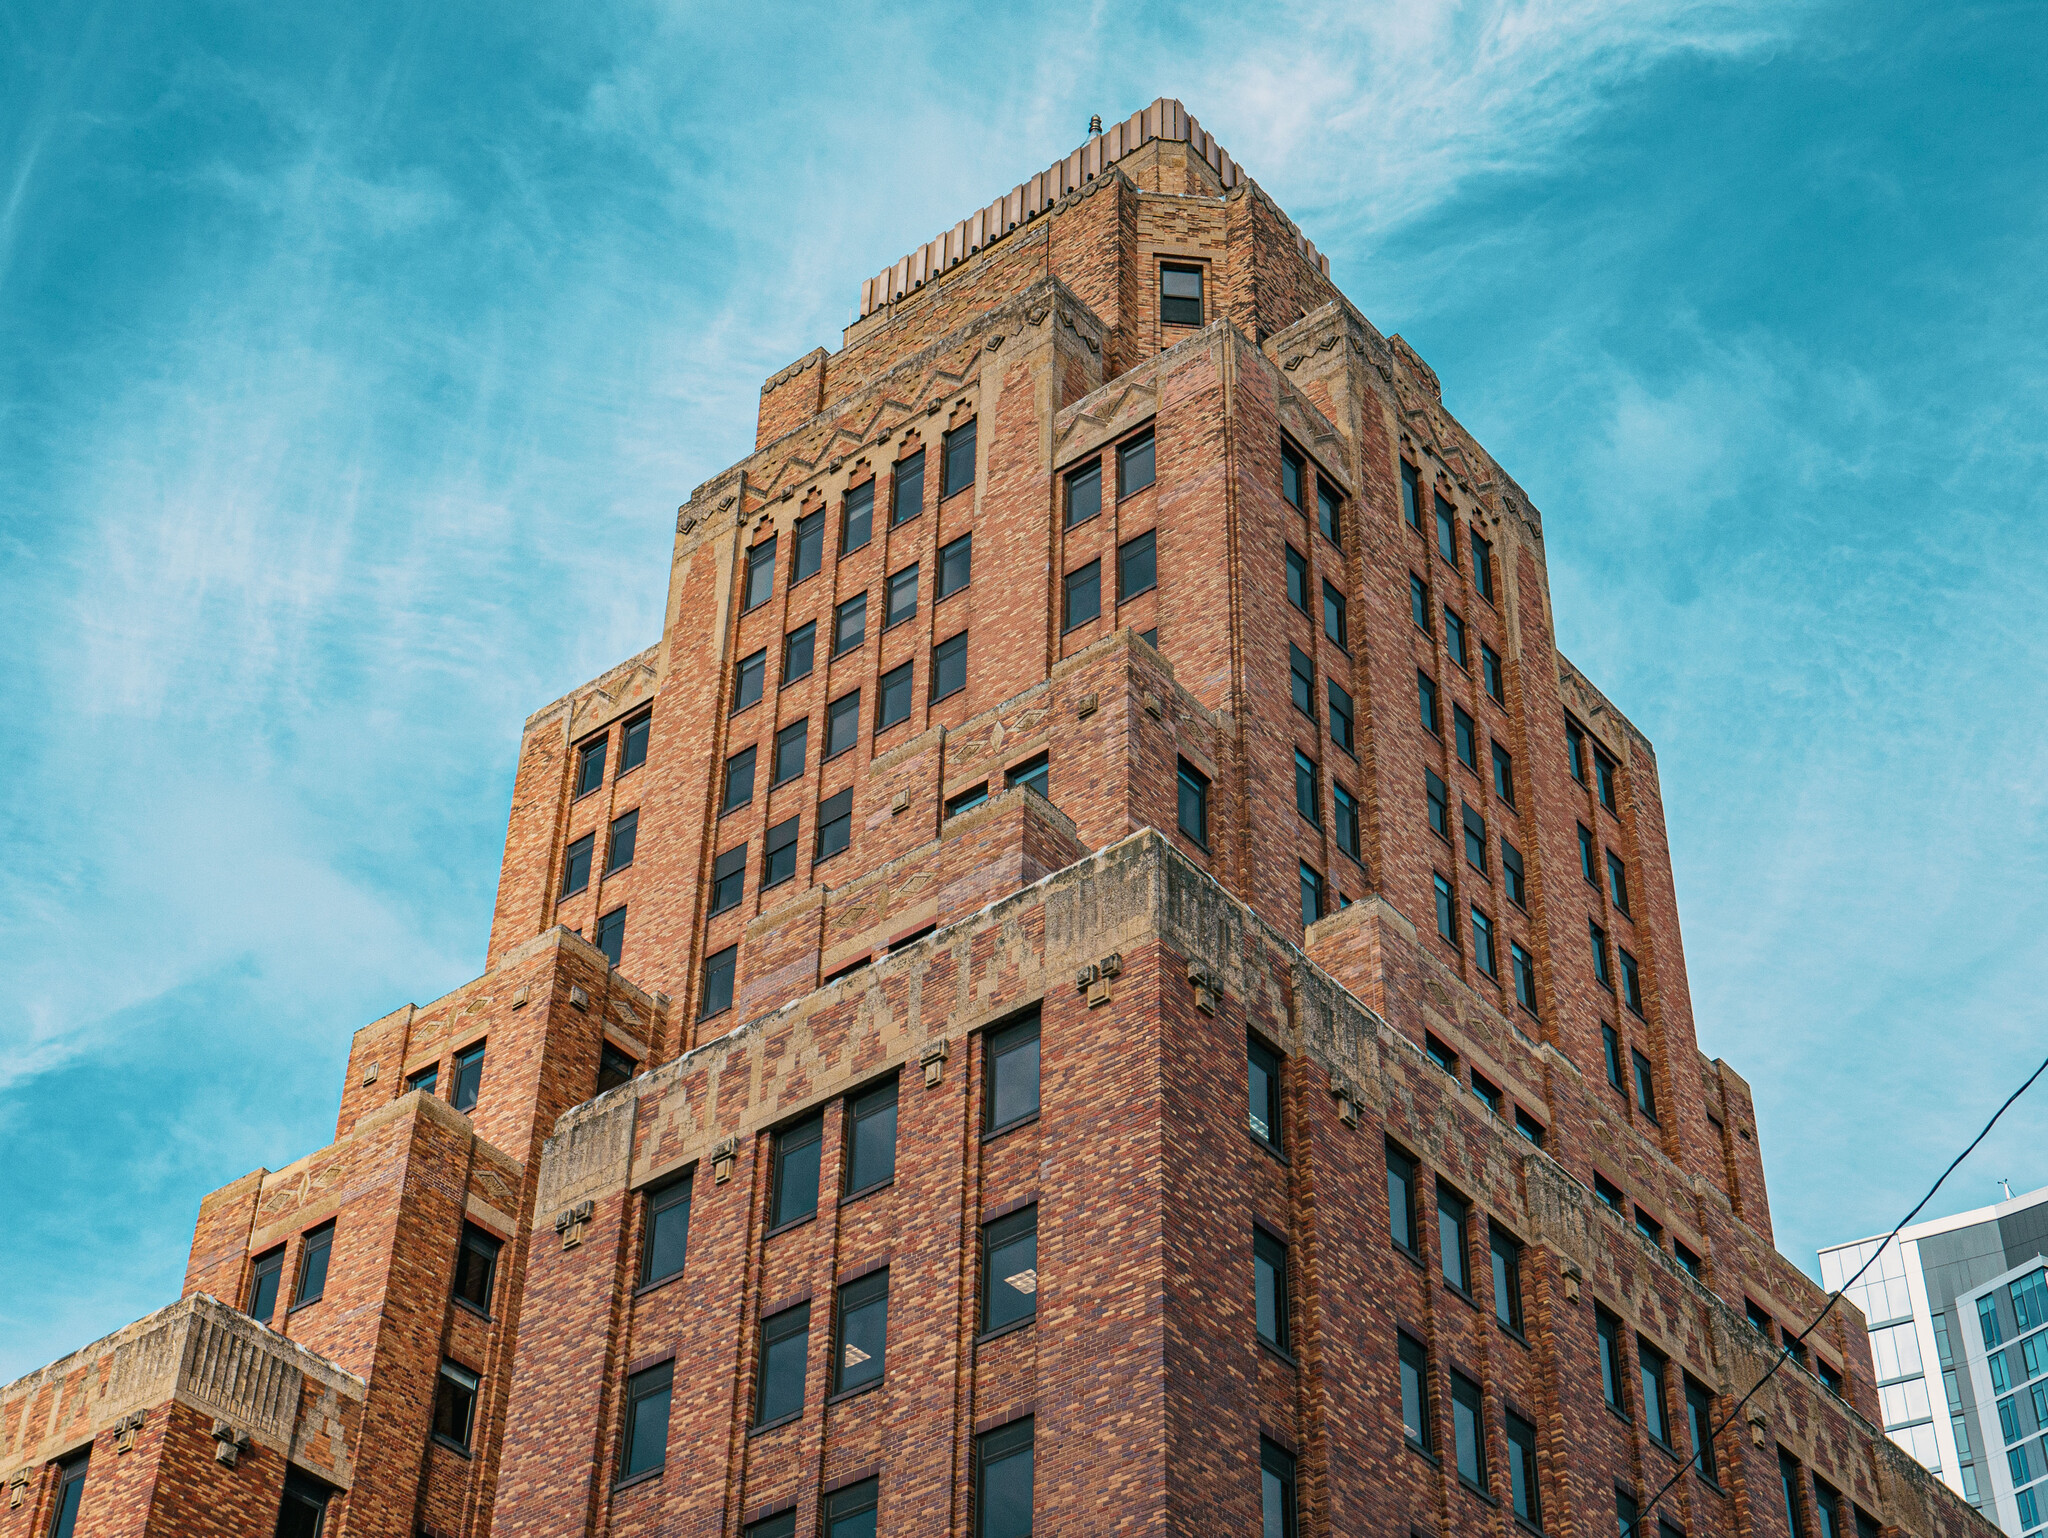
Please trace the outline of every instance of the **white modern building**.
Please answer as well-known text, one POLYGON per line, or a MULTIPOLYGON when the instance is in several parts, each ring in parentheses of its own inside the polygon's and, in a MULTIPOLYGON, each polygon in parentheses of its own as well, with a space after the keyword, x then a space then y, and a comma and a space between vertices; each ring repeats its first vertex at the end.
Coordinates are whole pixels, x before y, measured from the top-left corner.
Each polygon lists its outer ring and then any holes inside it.
MULTIPOLYGON (((2048 1187, 1986 1207, 1906 1228, 1846 1295, 1865 1311, 1887 1434, 2012 1535, 2035 1535, 2048 1526, 2048 1187)), ((1820 1250, 1821 1280, 1838 1290, 1884 1242, 1875 1238, 1820 1250)))

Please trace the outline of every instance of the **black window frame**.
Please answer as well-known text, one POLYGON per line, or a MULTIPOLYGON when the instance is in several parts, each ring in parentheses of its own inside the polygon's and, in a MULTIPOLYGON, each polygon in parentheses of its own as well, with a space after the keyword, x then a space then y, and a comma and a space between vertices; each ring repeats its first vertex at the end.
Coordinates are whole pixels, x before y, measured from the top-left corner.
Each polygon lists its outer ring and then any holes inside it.
POLYGON ((1355 706, 1351 695, 1334 678, 1325 677, 1325 691, 1329 712, 1329 731, 1332 740, 1339 749, 1356 759, 1355 722, 1355 706))
POLYGON ((1673 1436, 1668 1382, 1669 1358, 1646 1339, 1637 1335, 1637 1358, 1644 1433, 1656 1444, 1675 1453, 1675 1440, 1673 1436))
POLYGON ((606 877, 630 867, 633 862, 637 835, 638 807, 619 814, 612 819, 608 827, 606 877), (622 839, 624 844, 623 853, 621 849, 622 839))
POLYGON ((1488 697, 1501 706, 1506 707, 1503 663, 1499 654, 1483 639, 1480 644, 1482 684, 1488 697))
POLYGON ((1348 598, 1333 584, 1325 578, 1322 584, 1323 606, 1323 630, 1326 637, 1348 655, 1348 598))
POLYGON ((1159 323, 1163 326, 1171 325, 1198 328, 1205 324, 1205 269, 1201 264, 1161 262, 1159 268, 1159 323), (1195 293, 1191 296, 1168 294, 1168 274, 1180 277, 1193 276, 1195 293), (1170 307, 1180 307, 1170 314, 1170 307))
POLYGON ((747 843, 743 842, 715 856, 709 916, 714 917, 738 906, 744 900, 747 843))
POLYGON ((1522 1263, 1525 1247, 1515 1236, 1497 1223, 1488 1222, 1489 1262, 1493 1284, 1494 1315, 1498 1323, 1518 1336, 1522 1335, 1524 1327, 1524 1301, 1522 1295, 1522 1263))
POLYGON ((1503 872, 1503 885, 1508 901, 1527 912, 1527 890, 1525 869, 1519 849, 1503 834, 1499 839, 1501 868, 1503 872))
POLYGON ((981 1224, 980 1276, 981 1292, 978 1308, 979 1336, 986 1337, 1035 1323, 1040 1282, 1037 1264, 1037 1207, 1036 1202, 981 1224), (1031 1266, 1015 1272, 1011 1276, 1031 1275, 1031 1284, 1028 1290, 997 1274, 999 1267, 1015 1263, 1005 1258, 1029 1242, 1031 1266), (996 1290, 999 1283, 1029 1300, 1022 1304, 996 1290), (999 1301, 1015 1312, 1004 1311, 1000 1317, 992 1304, 999 1301))
POLYGON ((808 728, 810 718, 806 715, 779 728, 775 735, 769 790, 802 778, 808 763, 808 728), (793 747, 795 752, 794 766, 790 767, 790 756, 793 747))
POLYGON ((1283 1354, 1291 1354, 1291 1286, 1287 1243, 1262 1225, 1253 1225, 1254 1294, 1254 1331, 1261 1343, 1283 1354), (1273 1331, 1268 1333, 1264 1315, 1272 1318, 1273 1331))
POLYGON ((1453 1465, 1460 1483, 1490 1497, 1490 1474, 1483 1389, 1477 1381, 1453 1367, 1449 1372, 1453 1417, 1453 1465), (1469 1423, 1471 1437, 1469 1448, 1472 1467, 1469 1473, 1466 1468, 1468 1445, 1465 1433, 1469 1423))
POLYGON ((1177 757, 1177 827, 1206 850, 1208 846, 1208 797, 1211 782, 1205 774, 1183 757, 1177 757), (1191 797, 1196 826, 1190 828, 1189 821, 1191 797))
POLYGON ((815 1218, 823 1193, 823 1153, 824 1113, 820 1108, 777 1128, 771 1135, 771 1167, 769 1189, 769 1233, 777 1232, 815 1218), (787 1183, 793 1175, 802 1183, 793 1188, 787 1183), (807 1206, 804 1190, 808 1188, 807 1206))
POLYGON ((1304 860, 1298 862, 1304 928, 1327 916, 1329 912, 1326 878, 1323 873, 1304 860))
POLYGON ((881 1384, 886 1378, 886 1346, 889 1291, 889 1268, 882 1267, 840 1285, 835 1292, 834 1329, 828 1394, 836 1398, 881 1384), (848 1363, 849 1352, 862 1349, 848 1340, 850 1327, 865 1328, 867 1312, 879 1308, 880 1340, 875 1342, 879 1349, 862 1352, 863 1361, 848 1363))
POLYGON ((1268 1518, 1278 1515, 1278 1538, 1297 1538, 1299 1517, 1296 1460, 1292 1454, 1263 1435, 1260 1440, 1261 1494, 1261 1518, 1263 1533, 1272 1535, 1275 1526, 1268 1518), (1269 1492, 1276 1497, 1277 1510, 1270 1509, 1267 1499, 1269 1492))
POLYGON ((1411 1446, 1434 1459, 1434 1421, 1428 1351, 1423 1341, 1404 1329, 1397 1329, 1397 1353, 1399 1368, 1404 1440, 1411 1446), (1414 1419, 1410 1424, 1410 1381, 1414 1386, 1413 1401, 1414 1419))
POLYGON ((652 710, 648 709, 627 720, 622 731, 622 749, 616 779, 644 765, 651 737, 652 710))
POLYGON ((1419 720, 1424 729, 1434 736, 1441 738, 1441 707, 1438 687, 1433 677, 1419 667, 1416 671, 1419 720))
POLYGON ((1120 605, 1157 588, 1156 530, 1147 530, 1119 544, 1117 551, 1117 601, 1120 605))
POLYGON ((735 666, 734 691, 728 714, 735 715, 758 704, 764 696, 767 655, 767 648, 763 647, 744 658, 735 666))
POLYGON ((861 718, 861 689, 855 689, 829 702, 826 708, 826 731, 821 762, 829 762, 859 745, 861 718))
POLYGON ((785 632, 780 682, 780 688, 810 676, 815 668, 816 635, 817 621, 811 620, 791 631, 785 632))
MULTIPOLYGON (((627 909, 623 904, 600 915, 594 927, 593 944, 607 959, 613 968, 621 965, 627 909)), ((460 1079, 456 1094, 460 1093, 460 1079)))
POLYGON ((868 593, 864 590, 835 604, 831 656, 833 660, 852 654, 864 645, 866 630, 865 624, 868 593), (847 633, 849 621, 857 621, 857 627, 850 638, 847 633))
MULTIPOLYGON (((1024 1513, 1025 1525, 1019 1529, 1012 1520, 1000 1529, 992 1527, 989 1506, 991 1471, 1021 1459, 1027 1460, 1027 1479, 1035 1486, 1035 1426, 1033 1417, 1026 1416, 976 1436, 973 1473, 973 1538, 1009 1538, 1013 1534, 1029 1534, 1035 1507, 1035 1489, 1024 1513)), ((1018 1513, 1009 1512, 1002 1514, 1014 1518, 1018 1513)))
POLYGON ((1460 764, 1476 775, 1479 771, 1476 751, 1477 733, 1476 721, 1462 705, 1454 703, 1453 708, 1454 735, 1453 740, 1454 754, 1460 764))
POLYGON ((930 703, 935 704, 965 690, 967 686, 967 664, 968 632, 963 630, 934 646, 930 667, 930 703), (957 663, 957 681, 953 680, 957 663))
POLYGON ((1340 852, 1362 864, 1362 814, 1358 800, 1344 787, 1333 779, 1331 785, 1333 812, 1333 838, 1340 852))
POLYGON ((736 964, 738 947, 735 943, 705 957, 702 969, 699 1020, 710 1019, 733 1008, 735 996, 736 964))
POLYGON ((792 527, 792 561, 790 582, 791 588, 817 574, 822 568, 824 541, 824 510, 820 508, 796 519, 792 527))
POLYGON ((1285 1135, 1284 1056, 1256 1037, 1247 1036, 1247 1080, 1248 1110, 1247 1127, 1254 1140, 1275 1153, 1283 1152, 1285 1135))
POLYGON ((568 845, 564 855, 562 886, 557 895, 558 902, 588 889, 594 856, 595 832, 584 835, 568 845))
POLYGON ((1622 1366, 1623 1356, 1622 1343, 1626 1327, 1616 1314, 1595 1303, 1595 1318, 1597 1345, 1602 1379, 1603 1399, 1608 1408, 1627 1419, 1633 1419, 1629 1409, 1627 1376, 1622 1366))
POLYGON ((1320 815, 1320 766, 1315 759, 1297 746, 1294 752, 1295 768, 1295 802, 1297 813, 1312 826, 1318 828, 1322 826, 1320 815))
POLYGON ((817 806, 813 862, 814 867, 844 851, 850 846, 853 787, 847 786, 820 801, 817 806))
POLYGON ((283 1291, 283 1268, 287 1246, 279 1244, 255 1257, 252 1262, 244 1312, 254 1320, 266 1324, 274 1317, 278 1301, 283 1291), (267 1286, 268 1300, 262 1297, 267 1286))
POLYGON ((871 1477, 832 1491, 825 1496, 821 1521, 821 1538, 840 1538, 843 1523, 858 1524, 844 1529, 849 1534, 862 1526, 873 1532, 876 1523, 859 1524, 858 1519, 878 1512, 879 1496, 879 1477, 871 1477))
POLYGON ((1099 454, 1086 463, 1071 468, 1064 473, 1064 528, 1073 529, 1099 516, 1103 506, 1102 489, 1103 462, 1099 454), (1077 497, 1077 491, 1084 494, 1077 497))
POLYGON ((1437 1248, 1438 1269, 1441 1279, 1462 1297, 1471 1299, 1470 1228, 1472 1205, 1471 1201, 1439 1178, 1436 1182, 1437 1248), (1449 1267, 1454 1255, 1458 1270, 1455 1276, 1449 1267))
POLYGON ((1467 523, 1471 551, 1473 587, 1480 598, 1491 605, 1497 602, 1492 559, 1493 546, 1479 531, 1477 525, 1467 523))
POLYGON ((1385 1146, 1387 1163, 1387 1190, 1391 1244, 1419 1263, 1421 1256, 1416 1239, 1415 1189, 1420 1167, 1415 1157, 1387 1138, 1385 1146))
POLYGON ((885 585, 884 634, 898 626, 916 618, 919 606, 920 562, 912 563, 890 574, 885 585), (898 608, 899 590, 908 590, 908 605, 902 609, 898 608))
POLYGON ((1629 1049, 1634 1088, 1634 1099, 1638 1111, 1654 1123, 1658 1121, 1654 1077, 1654 1067, 1648 1056, 1632 1044, 1629 1049))
POLYGON ((689 1237, 694 1195, 694 1168, 647 1190, 642 1197, 641 1252, 637 1269, 637 1287, 650 1288, 686 1272, 688 1264, 689 1237), (680 1224, 680 1234, 674 1240, 674 1264, 667 1267, 665 1250, 680 1224))
POLYGON ((971 417, 946 431, 942 437, 940 502, 945 501, 974 486, 976 481, 977 418, 971 417), (961 478, 963 463, 965 479, 961 478))
POLYGON ((1517 805, 1512 752, 1495 739, 1490 739, 1494 794, 1511 809, 1517 805))
POLYGON ((1306 556, 1287 541, 1285 545, 1288 602, 1304 613, 1308 613, 1309 564, 1306 556))
POLYGON ((1713 1391, 1689 1374, 1682 1374, 1683 1392, 1687 1410, 1688 1431, 1692 1446, 1691 1462, 1696 1471, 1707 1480, 1718 1484, 1716 1455, 1713 1440, 1715 1416, 1713 1391))
POLYGON ((1518 941, 1510 940, 1511 975, 1518 1005, 1533 1016, 1538 1016, 1537 981, 1533 955, 1518 941))
POLYGON ((749 547, 744 567, 741 613, 750 612, 771 600, 774 592, 774 570, 778 549, 778 536, 771 534, 768 539, 749 547))
POLYGON ((608 732, 578 746, 577 754, 577 772, 576 789, 571 800, 579 800, 601 788, 604 782, 609 736, 608 732))
POLYGON ((1314 721, 1314 662, 1307 654, 1290 641, 1289 646, 1290 680, 1290 699, 1296 710, 1314 721))
POLYGON ((899 1080, 893 1076, 845 1099, 846 1128, 842 1190, 847 1197, 858 1196, 893 1183, 898 1139, 899 1080), (865 1151, 879 1145, 869 1140, 880 1137, 876 1130, 887 1115, 886 1167, 876 1173, 873 1167, 864 1168, 865 1151))
POLYGON ((914 520, 923 512, 923 493, 925 450, 921 445, 915 453, 893 463, 891 469, 891 494, 889 512, 889 525, 892 529, 914 520))
POLYGON ((1434 833, 1448 844, 1450 840, 1448 806, 1448 785, 1432 770, 1425 770, 1425 786, 1429 826, 1434 833))
POLYGON ((753 1426, 757 1429, 794 1420, 803 1414, 807 1397, 808 1347, 811 1308, 809 1298, 760 1319, 758 1360, 755 1374, 753 1426), (786 1378, 779 1384, 771 1383, 771 1374, 780 1366, 786 1374, 789 1356, 776 1350, 792 1340, 800 1341, 795 1403, 787 1406, 781 1398, 770 1399, 771 1386, 787 1387, 786 1378))
POLYGON ((468 1308, 488 1319, 492 1315, 491 1305, 496 1283, 498 1258, 505 1242, 467 1220, 462 1225, 450 1295, 458 1305, 468 1308))
POLYGON ((433 1440, 466 1455, 472 1451, 477 1405, 482 1392, 482 1374, 445 1355, 437 1371, 431 1424, 433 1440))
POLYGON ((1119 502, 1156 484, 1156 437, 1152 426, 1148 425, 1118 443, 1116 447, 1118 484, 1117 493, 1119 502))
POLYGON ((876 481, 872 477, 867 481, 848 487, 841 502, 839 559, 867 546, 872 541, 873 523, 873 509, 876 481))
POLYGON ((1533 1423, 1511 1410, 1504 1410, 1504 1434, 1509 1472, 1509 1503, 1513 1516, 1531 1531, 1542 1532, 1542 1506, 1536 1429, 1533 1423))
POLYGON ((971 583, 972 547, 973 535, 971 531, 949 542, 939 550, 935 578, 934 602, 939 602, 968 587, 971 583))
POLYGON ((983 1134, 992 1136, 1035 1120, 1042 1110, 1041 1011, 1035 1007, 1026 1014, 983 1033, 983 1134), (1020 1110, 999 1121, 996 1108, 1002 1091, 1001 1078, 1004 1060, 1028 1045, 1031 1049, 1031 1102, 1028 1110, 1020 1110))
POLYGON ((910 718, 914 707, 914 661, 906 661, 882 675, 878 682, 877 715, 874 730, 878 733, 910 718))
POLYGON ((725 762, 720 816, 728 814, 752 803, 758 748, 756 743, 728 756, 725 762), (745 794, 736 794, 736 770, 744 774, 745 794))
POLYGON ((1101 560, 1099 556, 1066 573, 1062 576, 1062 636, 1086 625, 1101 618, 1101 560), (1089 611, 1077 618, 1077 596, 1088 595, 1089 611))

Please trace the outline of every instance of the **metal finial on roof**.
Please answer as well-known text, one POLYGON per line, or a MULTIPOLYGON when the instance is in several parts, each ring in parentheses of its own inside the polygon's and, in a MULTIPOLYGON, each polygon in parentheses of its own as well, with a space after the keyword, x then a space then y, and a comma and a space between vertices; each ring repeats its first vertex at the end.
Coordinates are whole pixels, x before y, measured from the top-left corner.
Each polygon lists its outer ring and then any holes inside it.
POLYGON ((1103 123, 1100 114, 1095 114, 1090 116, 1089 131, 1091 136, 1100 134, 1103 130, 1103 123))

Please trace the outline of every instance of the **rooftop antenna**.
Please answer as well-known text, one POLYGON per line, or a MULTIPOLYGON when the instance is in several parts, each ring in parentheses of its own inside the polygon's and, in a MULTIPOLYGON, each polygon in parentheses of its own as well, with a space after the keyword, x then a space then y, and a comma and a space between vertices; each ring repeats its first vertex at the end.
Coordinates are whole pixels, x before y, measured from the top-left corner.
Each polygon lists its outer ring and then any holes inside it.
POLYGON ((1090 116, 1089 129, 1090 136, 1098 135, 1103 131, 1102 118, 1098 113, 1090 116))
POLYGON ((2003 1192, 2003 1198, 2008 1201, 2014 1198, 2011 1189, 2009 1179, 2001 1179, 1999 1182, 2003 1192))

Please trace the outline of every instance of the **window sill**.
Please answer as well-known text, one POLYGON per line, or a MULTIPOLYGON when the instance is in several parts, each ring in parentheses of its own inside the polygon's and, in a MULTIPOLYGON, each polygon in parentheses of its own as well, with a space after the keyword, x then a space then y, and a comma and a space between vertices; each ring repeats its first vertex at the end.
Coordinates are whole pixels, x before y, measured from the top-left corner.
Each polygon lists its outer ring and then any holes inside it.
POLYGON ((1689 1461, 1686 1457, 1678 1452, 1674 1447, 1652 1434, 1646 1434, 1646 1440, 1676 1464, 1683 1465, 1689 1461))
POLYGON ((833 652, 828 659, 828 663, 835 664, 849 657, 857 655, 862 649, 864 645, 864 636, 843 649, 833 652))
POLYGON ((1687 1460, 1694 1476, 1717 1495, 1724 1499, 1728 1498, 1729 1492, 1717 1479, 1701 1470, 1698 1466, 1696 1460, 1687 1460))
POLYGON ((1023 1127, 1037 1123, 1041 1113, 1035 1112, 995 1128, 989 1129, 981 1134, 981 1141, 985 1144, 1023 1127))
POLYGON ((290 1305, 286 1312, 288 1317, 305 1309, 316 1305, 324 1300, 324 1292, 322 1295, 296 1302, 290 1305))
POLYGON ((751 797, 746 801, 728 806, 722 807, 718 815, 720 819, 736 813, 751 809, 752 802, 751 797))
POLYGON ((843 1389, 829 1396, 825 1402, 828 1405, 836 1405, 881 1388, 886 1381, 885 1376, 879 1376, 851 1388, 843 1389))
POLYGON ((1481 1311, 1479 1302, 1469 1291, 1447 1278, 1440 1276, 1440 1280, 1445 1291, 1459 1299, 1476 1312, 1481 1311))
POLYGON ((748 1427, 747 1435, 750 1437, 782 1428, 799 1422, 804 1414, 801 1408, 773 1420, 748 1427))
POLYGON ((605 872, 603 877, 607 880, 631 868, 633 862, 629 860, 623 864, 609 868, 605 872))
POLYGON ((1489 1506, 1497 1508, 1500 1504, 1498 1498, 1460 1473, 1457 1477, 1458 1484, 1469 1493, 1489 1506))
POLYGON ((1609 1402, 1605 1407, 1611 1415, 1624 1424, 1633 1427, 1634 1422, 1632 1416, 1609 1402))
POLYGON ((1296 1357, 1285 1348, 1275 1344, 1262 1336, 1258 1336, 1258 1344, 1263 1352, 1284 1364, 1289 1368, 1298 1372, 1300 1365, 1296 1357))
POLYGON ((905 525, 921 517, 922 507, 898 519, 892 517, 888 527, 892 531, 905 525))
POLYGON ((839 1198, 839 1205, 843 1207, 877 1192, 891 1188, 894 1183, 893 1175, 886 1179, 874 1182, 857 1190, 846 1193, 839 1198))
POLYGON ((1291 1158, 1279 1147, 1246 1128, 1247 1136, 1255 1146, 1284 1167, 1291 1167, 1291 1158))
POLYGON ((559 905, 583 894, 590 889, 587 880, 584 885, 562 893, 557 898, 555 902, 559 905))
POLYGON ((683 1279, 687 1271, 686 1266, 683 1270, 679 1270, 641 1284, 636 1287, 632 1295, 635 1300, 657 1292, 683 1279))
POLYGON ((1128 594, 1119 595, 1116 604, 1120 607, 1148 593, 1156 591, 1158 584, 1155 582, 1128 594))
POLYGON ((728 1005, 718 1011, 698 1016, 698 1023, 715 1019, 722 1015, 731 1013, 733 1007, 728 1005))
POLYGON ((1494 1322, 1501 1331, 1526 1349, 1530 1348, 1530 1343, 1523 1331, 1500 1320, 1496 1313, 1494 1322))
POLYGON ((845 852, 850 845, 844 845, 839 848, 826 853, 815 855, 812 864, 813 871, 823 864, 845 852))
POLYGON ((961 687, 947 692, 946 694, 934 696, 930 703, 934 705, 959 693, 964 692, 965 687, 963 684, 961 687))
POLYGON ((764 884, 757 890, 764 892, 776 889, 783 885, 793 882, 795 878, 793 874, 764 884))
POLYGON ((1404 1444, 1409 1451, 1421 1457, 1434 1468, 1440 1471, 1442 1467, 1441 1459, 1425 1446, 1404 1434, 1404 1444))
POLYGON ((1082 519, 1067 522, 1063 527, 1068 531, 1085 526, 1100 516, 1099 511, 1082 519))
POLYGON ((1522 1532, 1530 1535, 1534 1538, 1547 1538, 1542 1529, 1532 1524, 1519 1514, 1515 1514, 1513 1519, 1515 1527, 1522 1532))
POLYGON ((729 720, 735 717, 757 707, 762 701, 756 699, 744 705, 731 708, 728 713, 729 720))
POLYGON ((452 1452, 467 1460, 473 1460, 473 1454, 470 1449, 437 1432, 433 1435, 432 1440, 435 1445, 452 1452))
POLYGON ((456 1306, 468 1313, 488 1323, 494 1322, 493 1317, 486 1308, 478 1305, 464 1298, 458 1296, 452 1299, 456 1306))
POLYGON ((621 1477, 615 1481, 612 1488, 614 1492, 622 1491, 660 1478, 664 1471, 664 1467, 658 1466, 652 1469, 621 1477))
POLYGON ((816 1220, 816 1210, 814 1210, 799 1217, 788 1220, 781 1224, 766 1231, 762 1238, 772 1238, 801 1227, 816 1220))
POLYGON ((975 1337, 976 1348, 988 1343, 1018 1332, 1035 1324, 1035 1310, 1032 1314, 980 1334, 975 1337))
POLYGON ((1392 1242, 1390 1247, 1398 1254, 1407 1260, 1419 1270, 1426 1269, 1424 1261, 1419 1253, 1397 1242, 1392 1242))
POLYGON ((1119 504, 1157 485, 1156 478, 1141 485, 1124 490, 1120 490, 1117 499, 1119 504))
POLYGON ((881 633, 885 635, 896 629, 915 620, 917 616, 914 612, 885 622, 881 633))

